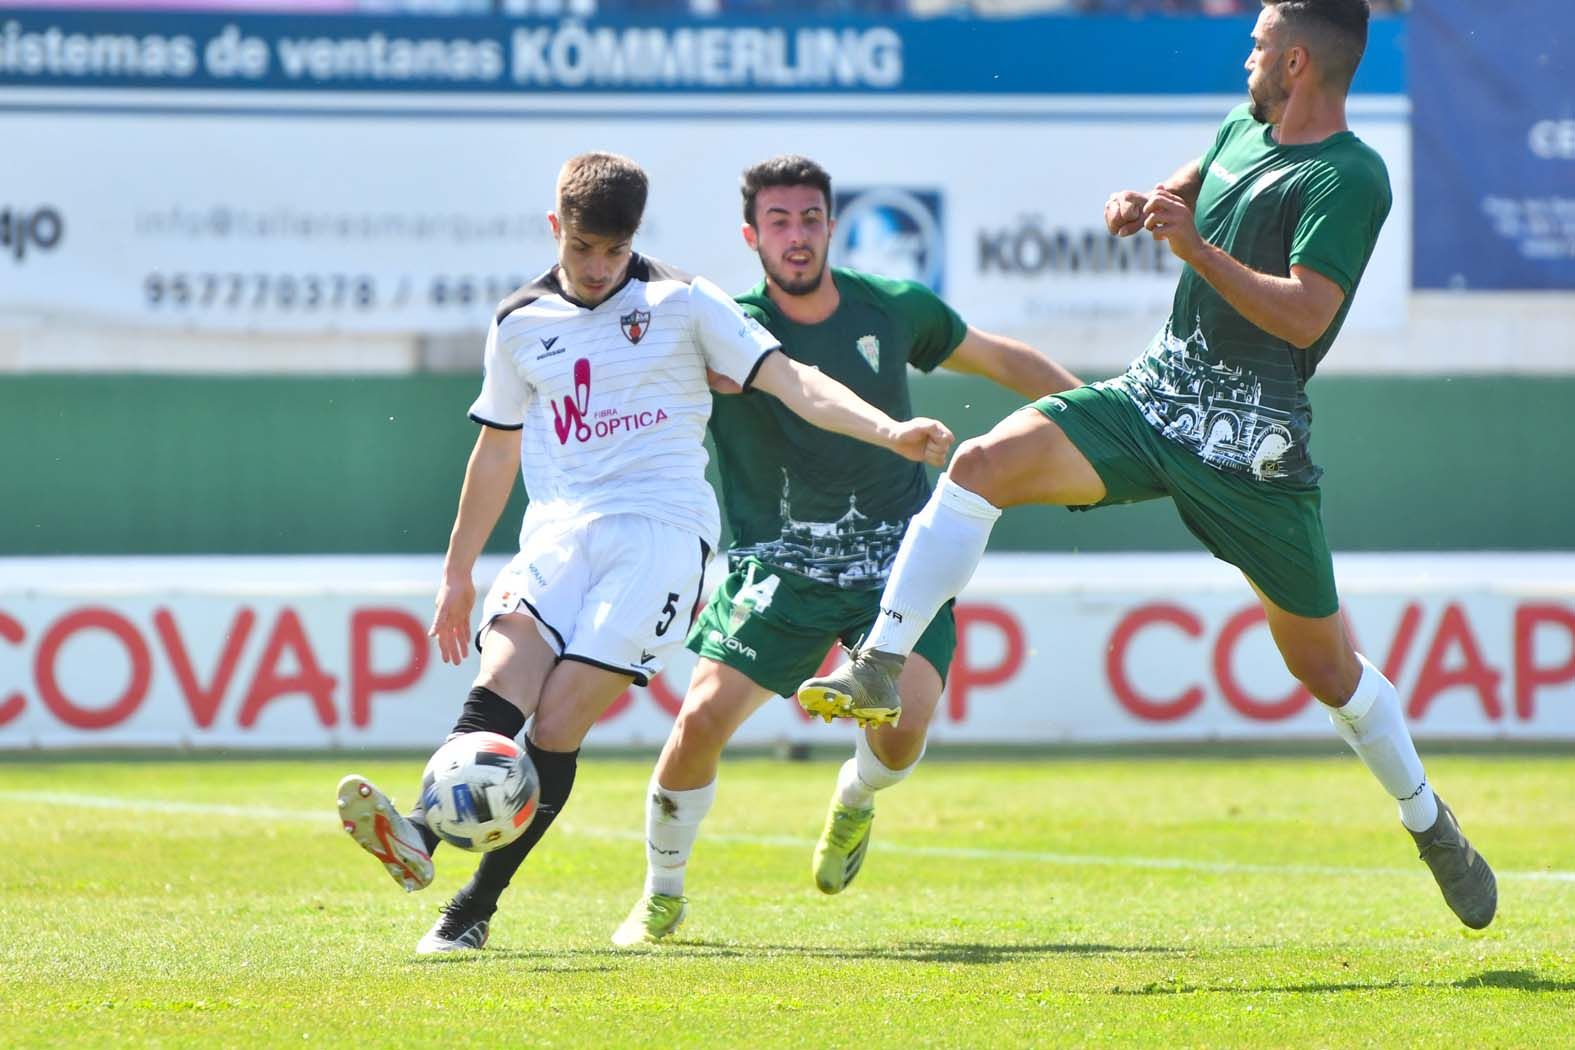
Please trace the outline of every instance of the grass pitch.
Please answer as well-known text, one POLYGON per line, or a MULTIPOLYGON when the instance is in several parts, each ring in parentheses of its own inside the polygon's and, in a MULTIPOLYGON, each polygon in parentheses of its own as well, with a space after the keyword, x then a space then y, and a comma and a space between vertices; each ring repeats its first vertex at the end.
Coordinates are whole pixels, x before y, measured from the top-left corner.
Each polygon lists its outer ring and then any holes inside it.
POLYGON ((651 760, 588 755, 570 806, 504 899, 488 949, 476 956, 416 958, 413 945, 472 867, 468 854, 439 852, 437 884, 408 897, 338 829, 332 798, 340 774, 364 772, 409 800, 421 759, 177 762, 3 761, 0 774, 0 1045, 716 1047, 1321 1046, 1554 1046, 1575 1044, 1575 758, 1553 755, 1433 756, 1428 770, 1500 875, 1501 913, 1487 932, 1469 932, 1448 913, 1387 802, 1355 758, 1329 757, 929 759, 912 781, 881 795, 870 858, 852 889, 832 899, 813 890, 808 859, 834 778, 835 762, 729 761, 689 873, 690 917, 676 943, 627 953, 607 941, 640 890, 642 798, 651 760))

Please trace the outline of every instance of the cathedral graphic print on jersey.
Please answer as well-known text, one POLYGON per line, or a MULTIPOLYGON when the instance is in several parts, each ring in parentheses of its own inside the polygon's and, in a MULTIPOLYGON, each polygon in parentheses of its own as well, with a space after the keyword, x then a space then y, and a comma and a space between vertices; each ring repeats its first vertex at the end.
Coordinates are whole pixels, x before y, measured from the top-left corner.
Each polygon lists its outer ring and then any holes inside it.
POLYGON ((1263 404, 1262 384, 1253 373, 1240 366, 1226 365, 1210 352, 1200 321, 1190 336, 1178 338, 1168 324, 1140 360, 1127 373, 1116 380, 1138 406, 1148 421, 1169 439, 1189 447, 1205 461, 1219 468, 1250 471, 1257 479, 1268 480, 1286 476, 1282 459, 1291 446, 1290 413, 1263 404))
POLYGON ((729 560, 737 565, 750 556, 767 565, 849 590, 875 590, 883 587, 907 527, 907 521, 875 521, 858 511, 856 495, 849 495, 847 512, 834 522, 797 521, 791 514, 789 475, 784 468, 780 515, 781 531, 778 537, 729 550, 729 560))

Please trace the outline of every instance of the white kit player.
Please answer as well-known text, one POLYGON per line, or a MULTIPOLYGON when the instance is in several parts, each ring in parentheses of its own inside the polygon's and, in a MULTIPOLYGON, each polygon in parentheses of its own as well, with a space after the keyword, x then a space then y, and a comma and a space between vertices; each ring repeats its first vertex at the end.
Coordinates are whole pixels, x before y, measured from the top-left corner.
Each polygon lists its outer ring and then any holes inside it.
MULTIPOLYGON (((645 173, 626 157, 590 152, 568 160, 558 175, 555 211, 547 216, 558 247, 557 265, 501 303, 487 340, 483 387, 469 414, 482 428, 468 463, 430 630, 446 663, 467 658, 475 596, 471 570, 511 493, 516 473, 523 473, 528 499, 518 554, 492 584, 475 638, 482 666, 452 732, 491 731, 515 738, 530 720, 525 746, 542 785, 537 816, 521 839, 483 856, 474 876, 454 897, 416 949, 422 953, 481 948, 500 895, 564 806, 573 786, 579 745, 592 725, 631 682, 643 685, 682 644, 697 609, 705 563, 719 541, 719 512, 705 473, 704 433, 712 404, 707 371, 776 396, 804 420, 939 467, 954 438, 944 425, 928 418, 897 422, 832 379, 775 351, 779 342, 714 285, 679 273, 631 251, 648 193, 645 173)), ((430 884, 436 838, 419 807, 406 817, 366 778, 350 775, 338 787, 344 827, 409 892, 430 884)))

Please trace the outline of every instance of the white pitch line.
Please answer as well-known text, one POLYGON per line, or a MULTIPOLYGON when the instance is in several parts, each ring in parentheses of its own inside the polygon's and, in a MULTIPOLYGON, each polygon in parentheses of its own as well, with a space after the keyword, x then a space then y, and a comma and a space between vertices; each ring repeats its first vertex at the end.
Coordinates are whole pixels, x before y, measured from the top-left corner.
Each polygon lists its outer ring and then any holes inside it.
MULTIPOLYGON (((910 845, 884 840, 877 845, 880 852, 946 859, 1034 863, 1062 866, 1105 867, 1179 871, 1226 875, 1305 875, 1323 877, 1416 877, 1422 868, 1387 868, 1293 864, 1262 864, 1121 855, 1070 854, 1044 851, 910 845)), ((228 817, 265 822, 297 823, 333 828, 337 817, 329 805, 318 811, 41 791, 0 790, 0 800, 122 811, 228 817)), ((719 834, 704 836, 711 843, 808 850, 814 847, 813 841, 787 836, 719 834)), ((557 826, 568 834, 615 841, 644 842, 643 832, 589 827, 566 822, 557 826)), ((1523 881, 1575 884, 1575 871, 1496 871, 1497 878, 1523 881)))

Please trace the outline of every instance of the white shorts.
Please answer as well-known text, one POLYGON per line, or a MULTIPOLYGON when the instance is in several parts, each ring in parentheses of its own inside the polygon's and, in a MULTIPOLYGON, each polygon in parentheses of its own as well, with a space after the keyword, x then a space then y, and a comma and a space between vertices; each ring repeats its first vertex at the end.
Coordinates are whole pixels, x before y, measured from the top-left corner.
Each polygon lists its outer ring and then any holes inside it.
POLYGON ((533 616, 544 639, 561 659, 574 660, 633 677, 637 685, 645 686, 684 641, 699 608, 705 565, 710 553, 705 543, 692 532, 641 516, 622 514, 537 529, 528 535, 521 550, 497 577, 485 599, 477 644, 479 650, 490 625, 499 616, 523 610, 533 616))

